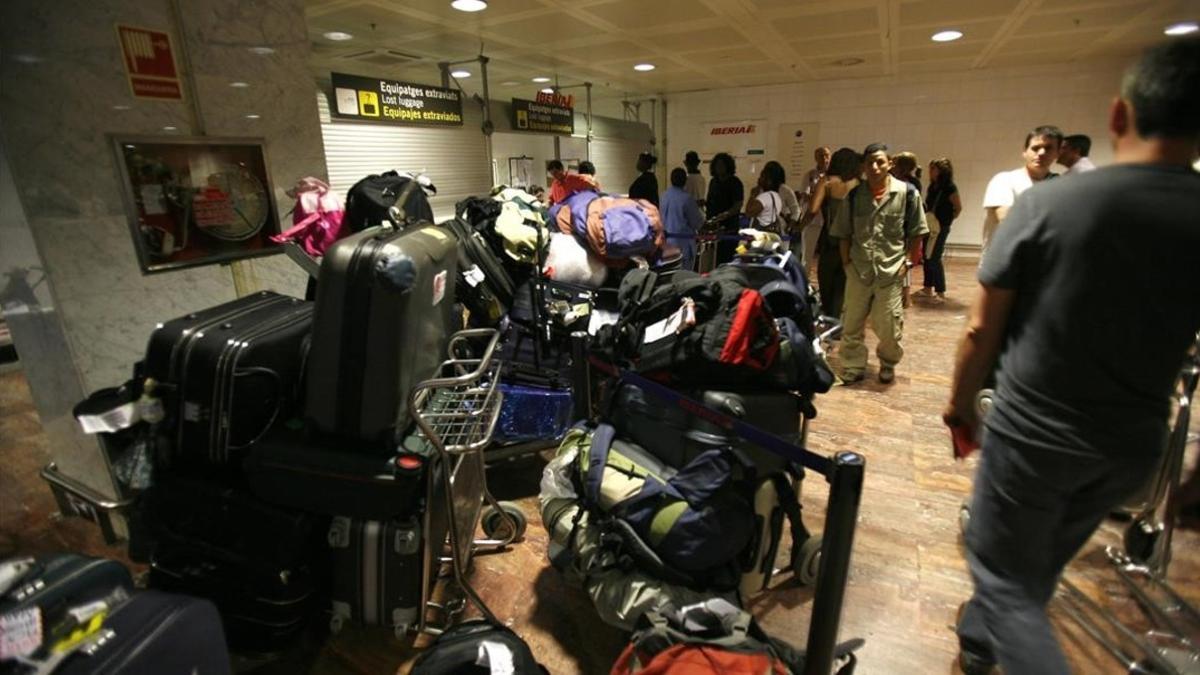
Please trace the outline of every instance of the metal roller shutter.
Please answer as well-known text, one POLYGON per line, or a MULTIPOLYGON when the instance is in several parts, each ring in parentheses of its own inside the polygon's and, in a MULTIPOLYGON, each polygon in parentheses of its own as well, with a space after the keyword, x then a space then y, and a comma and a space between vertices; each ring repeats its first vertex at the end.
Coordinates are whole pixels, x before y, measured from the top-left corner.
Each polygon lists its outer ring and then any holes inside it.
POLYGON ((471 100, 463 101, 464 123, 461 127, 445 128, 359 123, 331 120, 327 94, 318 91, 318 105, 330 184, 333 189, 344 196, 349 188, 363 177, 393 169, 400 171, 421 171, 429 175, 438 189, 438 194, 430 200, 437 220, 453 217, 454 205, 466 196, 486 195, 491 186, 491 173, 486 156, 485 138, 481 132, 482 112, 471 100))
POLYGON ((606 191, 625 194, 638 174, 636 167, 638 155, 649 148, 647 142, 615 138, 593 138, 590 149, 591 161, 595 164, 597 178, 606 191))

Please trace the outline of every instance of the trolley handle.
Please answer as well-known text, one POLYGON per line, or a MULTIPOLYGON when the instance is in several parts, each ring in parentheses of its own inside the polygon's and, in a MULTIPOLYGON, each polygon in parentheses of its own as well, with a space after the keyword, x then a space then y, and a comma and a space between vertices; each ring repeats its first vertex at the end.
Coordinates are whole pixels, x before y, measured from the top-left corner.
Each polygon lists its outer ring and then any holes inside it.
POLYGON ((448 351, 452 358, 443 362, 443 366, 450 365, 474 365, 473 369, 457 376, 432 378, 421 382, 414 388, 414 401, 416 392, 425 389, 460 386, 479 380, 489 368, 494 353, 499 341, 499 331, 489 328, 461 330, 452 336, 448 346, 448 351), (488 343, 481 357, 477 358, 453 358, 456 349, 470 340, 471 338, 490 336, 488 343))

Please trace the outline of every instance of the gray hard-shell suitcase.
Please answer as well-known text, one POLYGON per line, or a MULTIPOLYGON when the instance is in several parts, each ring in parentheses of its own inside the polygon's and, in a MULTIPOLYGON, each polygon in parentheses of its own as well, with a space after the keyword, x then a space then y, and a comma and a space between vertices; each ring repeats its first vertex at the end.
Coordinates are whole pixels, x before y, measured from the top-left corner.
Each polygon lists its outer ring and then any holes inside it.
POLYGON ((316 303, 312 341, 307 363, 306 416, 316 431, 369 441, 389 448, 403 436, 411 421, 408 399, 414 385, 434 375, 445 356, 447 337, 462 320, 455 321, 454 286, 457 270, 456 238, 448 230, 425 224, 397 230, 387 226, 373 227, 336 242, 323 257, 316 303))

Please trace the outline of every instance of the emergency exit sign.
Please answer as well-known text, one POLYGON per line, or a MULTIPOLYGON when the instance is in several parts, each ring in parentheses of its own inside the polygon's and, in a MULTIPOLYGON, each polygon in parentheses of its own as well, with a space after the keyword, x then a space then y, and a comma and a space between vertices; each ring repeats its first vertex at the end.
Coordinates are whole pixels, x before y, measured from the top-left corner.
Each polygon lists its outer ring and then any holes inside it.
POLYGON ((165 32, 119 24, 116 26, 125 68, 132 93, 136 97, 163 100, 182 100, 183 96, 179 75, 174 58, 169 34, 165 32))

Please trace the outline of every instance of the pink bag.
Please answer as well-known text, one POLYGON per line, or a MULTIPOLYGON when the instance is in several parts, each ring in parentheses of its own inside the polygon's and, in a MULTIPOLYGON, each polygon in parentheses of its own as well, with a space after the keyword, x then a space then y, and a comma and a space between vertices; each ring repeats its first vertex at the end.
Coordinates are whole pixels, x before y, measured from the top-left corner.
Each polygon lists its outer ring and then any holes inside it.
POLYGON ((310 256, 321 257, 332 244, 343 236, 342 227, 345 212, 343 202, 324 181, 314 177, 307 177, 302 179, 291 189, 285 193, 297 200, 292 211, 293 226, 281 234, 272 236, 271 240, 277 243, 292 241, 299 243, 310 256))

